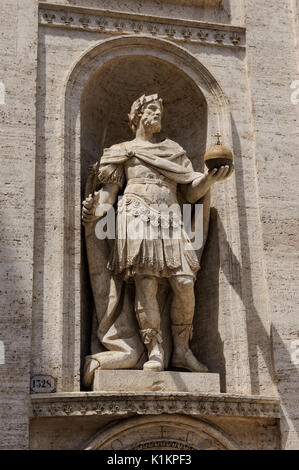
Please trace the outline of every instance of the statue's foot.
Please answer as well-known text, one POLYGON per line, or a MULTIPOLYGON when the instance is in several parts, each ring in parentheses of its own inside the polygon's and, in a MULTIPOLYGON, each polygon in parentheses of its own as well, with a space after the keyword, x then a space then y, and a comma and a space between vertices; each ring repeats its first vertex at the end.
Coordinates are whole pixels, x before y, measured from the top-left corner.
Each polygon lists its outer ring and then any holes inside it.
POLYGON ((153 371, 157 372, 162 371, 164 370, 164 366, 163 361, 164 360, 156 358, 158 359, 152 359, 143 364, 143 370, 148 371, 153 371))
POLYGON ((208 372, 208 368, 202 363, 197 360, 190 349, 189 348, 186 350, 182 350, 175 352, 174 353, 172 359, 172 367, 174 367, 180 369, 185 369, 192 372, 208 372))
POLYGON ((143 364, 143 370, 148 371, 153 371, 158 372, 164 370, 164 351, 162 345, 162 340, 161 331, 156 328, 147 328, 149 329, 144 329, 140 331, 141 335, 143 341, 146 346, 148 353, 148 361, 143 364))
POLYGON ((85 387, 89 387, 93 384, 94 373, 96 369, 100 368, 100 364, 98 360, 97 360, 91 356, 86 356, 85 361, 83 372, 83 384, 85 387))

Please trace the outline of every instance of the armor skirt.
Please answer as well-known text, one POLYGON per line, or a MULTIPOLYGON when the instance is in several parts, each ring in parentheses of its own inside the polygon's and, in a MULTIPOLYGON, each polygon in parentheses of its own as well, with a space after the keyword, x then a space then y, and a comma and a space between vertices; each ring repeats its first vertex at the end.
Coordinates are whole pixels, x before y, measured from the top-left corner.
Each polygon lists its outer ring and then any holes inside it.
POLYGON ((148 204, 136 194, 126 194, 118 201, 116 223, 116 238, 107 267, 116 274, 125 273, 125 278, 132 278, 137 274, 169 278, 175 275, 186 275, 191 276, 195 279, 199 266, 197 256, 191 245, 190 240, 184 228, 181 215, 181 209, 177 203, 177 208, 172 206, 170 211, 165 205, 156 207, 148 204))

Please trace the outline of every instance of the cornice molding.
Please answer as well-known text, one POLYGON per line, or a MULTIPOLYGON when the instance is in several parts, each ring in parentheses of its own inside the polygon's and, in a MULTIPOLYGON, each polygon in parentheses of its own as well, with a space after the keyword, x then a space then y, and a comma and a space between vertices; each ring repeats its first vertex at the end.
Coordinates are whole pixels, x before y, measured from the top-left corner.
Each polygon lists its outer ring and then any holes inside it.
POLYGON ((77 392, 75 393, 63 393, 36 395, 31 395, 32 411, 32 417, 50 417, 104 415, 122 416, 134 413, 141 415, 180 414, 185 414, 191 416, 222 416, 256 418, 280 418, 280 412, 279 398, 271 397, 264 397, 222 394, 218 395, 200 394, 156 392, 133 393, 117 393, 77 392))
POLYGON ((72 30, 79 30, 94 33, 103 33, 113 35, 140 34, 140 33, 163 38, 174 41, 206 44, 224 47, 241 48, 245 48, 245 28, 224 24, 217 24, 181 19, 129 13, 72 6, 59 5, 41 2, 39 5, 39 24, 43 27, 58 28, 72 30))

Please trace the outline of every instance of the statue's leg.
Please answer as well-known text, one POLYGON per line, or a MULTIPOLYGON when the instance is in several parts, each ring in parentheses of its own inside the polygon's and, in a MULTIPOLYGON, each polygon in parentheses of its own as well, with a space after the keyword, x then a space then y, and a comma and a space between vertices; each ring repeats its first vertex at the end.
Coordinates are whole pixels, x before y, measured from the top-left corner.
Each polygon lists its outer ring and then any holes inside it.
POLYGON ((192 337, 194 309, 195 307, 194 281, 192 276, 183 275, 181 276, 172 276, 169 281, 173 291, 173 298, 170 315, 171 315, 173 342, 173 346, 172 367, 181 368, 196 372, 207 372, 208 370, 206 366, 198 361, 193 354, 190 348, 189 343, 192 337))
POLYGON ((136 291, 135 298, 135 310, 140 329, 141 336, 148 352, 148 361, 144 364, 143 369, 153 371, 160 371, 164 369, 164 357, 162 344, 161 327, 161 321, 159 308, 157 298, 158 281, 155 277, 135 275, 135 282, 136 291))

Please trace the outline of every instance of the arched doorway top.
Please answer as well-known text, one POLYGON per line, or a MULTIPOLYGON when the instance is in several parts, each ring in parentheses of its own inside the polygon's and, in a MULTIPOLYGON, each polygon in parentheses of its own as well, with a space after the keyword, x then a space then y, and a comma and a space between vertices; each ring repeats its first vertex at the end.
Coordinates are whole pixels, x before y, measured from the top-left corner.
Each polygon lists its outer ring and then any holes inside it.
POLYGON ((155 450, 175 450, 237 450, 237 445, 225 436, 224 432, 206 422, 191 417, 180 415, 158 415, 160 416, 142 417, 134 417, 108 426, 95 435, 84 447, 85 450, 142 450, 146 449, 155 450))

